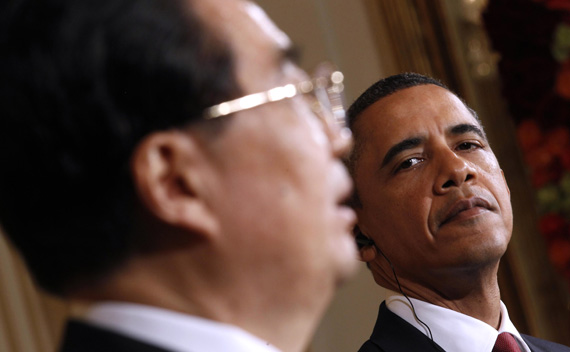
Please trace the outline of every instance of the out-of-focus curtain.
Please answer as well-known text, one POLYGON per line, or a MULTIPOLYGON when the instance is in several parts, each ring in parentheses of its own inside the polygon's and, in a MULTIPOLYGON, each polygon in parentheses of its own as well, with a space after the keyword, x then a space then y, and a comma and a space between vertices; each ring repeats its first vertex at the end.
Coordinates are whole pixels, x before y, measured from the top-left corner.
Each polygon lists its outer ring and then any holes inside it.
POLYGON ((31 279, 22 260, 0 232, 0 352, 53 352, 57 346, 67 311, 66 305, 61 301, 38 290, 31 279))

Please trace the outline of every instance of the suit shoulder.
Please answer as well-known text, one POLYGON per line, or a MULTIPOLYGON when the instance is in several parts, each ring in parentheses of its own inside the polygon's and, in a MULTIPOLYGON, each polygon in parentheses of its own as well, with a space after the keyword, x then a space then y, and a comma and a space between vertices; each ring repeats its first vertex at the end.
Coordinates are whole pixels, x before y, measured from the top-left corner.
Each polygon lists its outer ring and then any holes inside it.
POLYGON ((377 344, 373 343, 371 340, 367 340, 360 348, 358 351, 359 352, 384 352, 384 350, 380 348, 377 344))
POLYGON ((529 346, 533 352, 570 352, 570 347, 553 342, 534 337, 527 335, 522 334, 522 336, 525 341, 529 346))
POLYGON ((150 345, 115 332, 86 323, 74 320, 70 320, 67 324, 65 333, 60 347, 59 352, 127 352, 131 351, 144 352, 168 352, 168 351, 158 347, 150 345))

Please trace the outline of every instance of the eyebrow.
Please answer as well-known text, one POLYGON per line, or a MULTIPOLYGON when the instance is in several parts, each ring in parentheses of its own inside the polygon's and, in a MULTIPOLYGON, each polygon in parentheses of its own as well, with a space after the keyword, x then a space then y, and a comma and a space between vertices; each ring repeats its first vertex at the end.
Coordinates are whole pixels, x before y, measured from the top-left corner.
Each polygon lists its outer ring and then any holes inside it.
POLYGON ((384 158, 381 165, 381 168, 388 164, 395 156, 402 152, 406 150, 411 149, 416 147, 424 142, 425 138, 416 137, 412 138, 408 138, 396 144, 389 149, 384 158))
POLYGON ((487 138, 485 132, 478 126, 470 124, 459 124, 454 126, 453 126, 448 129, 448 133, 454 135, 459 135, 469 133, 474 133, 478 135, 486 141, 487 141, 487 138))
MULTIPOLYGON (((384 158, 381 165, 381 168, 389 163, 400 153, 406 150, 414 148, 420 145, 425 141, 425 137, 413 137, 404 140, 396 144, 389 149, 384 158)), ((486 141, 488 140, 483 130, 479 127, 475 125, 469 124, 458 124, 448 128, 448 133, 452 135, 460 135, 468 133, 475 133, 486 141)))

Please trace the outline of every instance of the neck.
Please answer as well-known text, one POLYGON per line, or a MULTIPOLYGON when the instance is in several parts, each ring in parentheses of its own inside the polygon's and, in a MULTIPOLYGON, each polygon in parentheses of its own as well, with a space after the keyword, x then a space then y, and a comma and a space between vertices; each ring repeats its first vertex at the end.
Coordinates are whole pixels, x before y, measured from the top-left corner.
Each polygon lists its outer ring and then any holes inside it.
POLYGON ((284 352, 299 352, 304 350, 308 344, 329 301, 332 297, 332 293, 320 298, 318 305, 296 304, 282 295, 265 292, 255 285, 241 285, 232 281, 226 274, 196 265, 189 265, 188 261, 175 253, 164 255, 158 255, 151 258, 135 258, 104 280, 74 291, 69 298, 75 301, 93 303, 104 301, 122 301, 158 307, 237 326, 262 339, 284 352), (220 287, 219 282, 226 280, 232 283, 220 287), (192 271, 196 266, 207 271, 192 271), (220 277, 217 281, 211 277, 220 277))
MULTIPOLYGON (((397 276, 402 290, 408 297, 413 298, 456 311, 480 320, 498 329, 500 322, 500 292, 497 279, 498 261, 494 266, 483 269, 446 271, 446 273, 439 273, 423 281, 408 279, 405 275, 397 276)), ((376 281, 383 286, 396 292, 401 292, 390 268, 388 268, 389 272, 384 270, 381 275, 375 275, 376 281)))

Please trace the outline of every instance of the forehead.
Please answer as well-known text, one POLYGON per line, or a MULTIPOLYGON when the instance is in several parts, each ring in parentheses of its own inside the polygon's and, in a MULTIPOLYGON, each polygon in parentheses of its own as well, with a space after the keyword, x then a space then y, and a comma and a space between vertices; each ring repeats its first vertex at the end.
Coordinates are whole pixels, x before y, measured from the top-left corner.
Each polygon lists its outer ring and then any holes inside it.
POLYGON ((447 90, 438 86, 428 84, 403 89, 379 100, 363 111, 354 125, 358 136, 363 139, 365 150, 372 146, 374 150, 385 151, 391 146, 407 138, 420 137, 428 138, 434 135, 444 135, 451 126, 462 124, 480 125, 473 115, 459 98, 447 90))
POLYGON ((219 35, 221 39, 231 47, 233 55, 237 79, 245 93, 251 93, 271 88, 271 84, 279 83, 280 73, 277 69, 281 62, 283 54, 291 45, 290 39, 274 24, 260 7, 252 2, 239 0, 194 0, 193 6, 205 23, 219 35))

